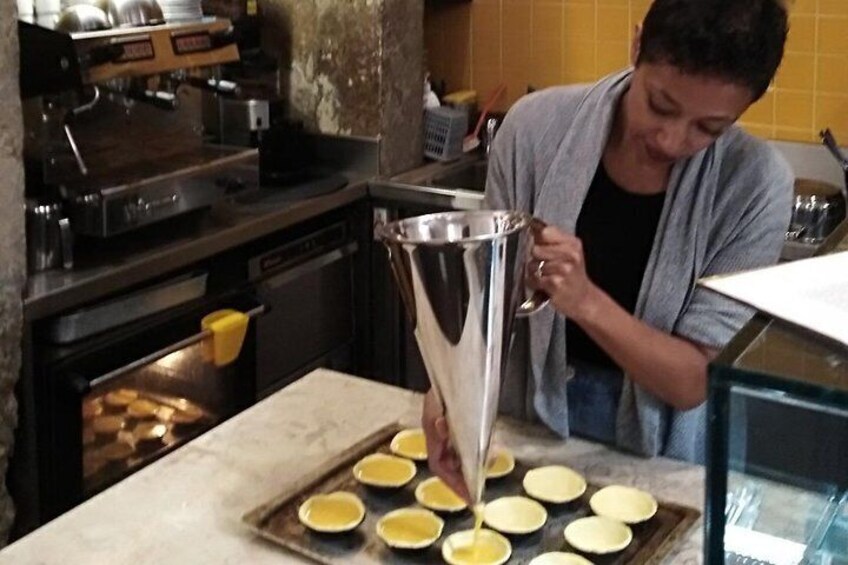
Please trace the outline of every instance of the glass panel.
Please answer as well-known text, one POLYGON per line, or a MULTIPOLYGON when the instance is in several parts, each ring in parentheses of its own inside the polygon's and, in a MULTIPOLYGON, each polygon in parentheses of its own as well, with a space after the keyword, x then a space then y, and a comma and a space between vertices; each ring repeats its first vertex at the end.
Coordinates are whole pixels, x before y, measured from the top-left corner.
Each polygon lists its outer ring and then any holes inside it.
POLYGON ((835 346, 773 320, 758 337, 754 339, 734 363, 735 367, 809 383, 830 390, 848 390, 848 350, 835 346))
POLYGON ((820 563, 845 564, 848 554, 845 501, 848 484, 848 411, 824 406, 779 391, 756 389, 735 385, 730 387, 728 441, 728 479, 725 514, 726 523, 725 544, 729 563, 745 557, 771 563, 820 563))
POLYGON ((83 398, 82 407, 83 423, 83 484, 85 494, 89 495, 116 481, 146 463, 192 438, 215 424, 228 414, 232 398, 231 384, 233 380, 226 370, 217 369, 213 364, 204 361, 202 342, 172 353, 150 364, 126 373, 95 388, 83 398))

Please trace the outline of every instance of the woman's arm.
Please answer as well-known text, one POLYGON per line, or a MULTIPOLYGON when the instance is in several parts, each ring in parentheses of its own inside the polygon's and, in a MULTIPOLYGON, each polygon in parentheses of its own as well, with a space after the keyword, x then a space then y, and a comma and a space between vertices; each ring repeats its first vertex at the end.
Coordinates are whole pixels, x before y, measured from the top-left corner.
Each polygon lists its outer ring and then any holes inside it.
POLYGON ((543 268, 530 276, 530 285, 543 290, 550 295, 553 306, 572 323, 576 323, 636 382, 666 403, 680 410, 692 409, 705 401, 707 365, 717 351, 653 328, 622 308, 608 295, 591 281, 586 274, 582 248, 580 240, 553 227, 547 227, 537 235, 533 256, 537 261, 544 261, 543 268))

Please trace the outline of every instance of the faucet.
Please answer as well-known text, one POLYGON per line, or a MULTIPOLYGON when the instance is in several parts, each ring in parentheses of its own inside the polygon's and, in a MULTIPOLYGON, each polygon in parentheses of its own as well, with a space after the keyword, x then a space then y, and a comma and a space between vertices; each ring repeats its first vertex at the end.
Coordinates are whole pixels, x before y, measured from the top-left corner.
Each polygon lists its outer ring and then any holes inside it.
POLYGON ((486 126, 483 135, 483 144, 485 156, 488 160, 495 136, 500 125, 500 121, 496 118, 488 118, 485 124, 486 126))

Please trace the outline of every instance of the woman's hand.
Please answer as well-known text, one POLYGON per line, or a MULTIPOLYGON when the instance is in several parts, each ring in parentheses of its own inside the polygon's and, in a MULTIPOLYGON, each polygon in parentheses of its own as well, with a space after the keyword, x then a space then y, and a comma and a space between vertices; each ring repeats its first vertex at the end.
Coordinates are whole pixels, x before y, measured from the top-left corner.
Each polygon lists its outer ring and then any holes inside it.
POLYGON ((590 280, 586 272, 582 244, 578 238, 549 226, 534 232, 535 243, 526 273, 527 285, 535 290, 541 290, 548 294, 555 309, 580 326, 612 359, 630 378, 666 403, 679 410, 689 410, 703 403, 706 397, 707 363, 716 354, 712 349, 654 328, 623 308, 590 280))
POLYGON ((547 226, 534 233, 535 244, 532 250, 533 261, 528 262, 528 285, 535 290, 542 290, 549 296, 554 307, 566 317, 578 322, 591 315, 594 298, 598 289, 589 278, 586 272, 582 244, 579 239, 552 226, 547 226))
POLYGON ((470 498, 462 473, 460 461, 456 453, 450 444, 447 421, 443 413, 443 409, 432 389, 425 395, 422 419, 422 425, 426 439, 429 466, 432 472, 443 480, 453 491, 468 503, 470 498))

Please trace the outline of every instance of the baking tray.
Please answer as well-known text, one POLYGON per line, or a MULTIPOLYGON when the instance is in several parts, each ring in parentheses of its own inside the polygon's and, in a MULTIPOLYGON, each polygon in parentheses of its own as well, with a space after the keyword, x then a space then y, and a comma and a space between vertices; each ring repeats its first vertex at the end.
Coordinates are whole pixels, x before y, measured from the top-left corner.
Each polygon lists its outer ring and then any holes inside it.
MULTIPOLYGON (((197 403, 180 397, 165 395, 134 388, 138 393, 138 398, 153 401, 160 405, 169 407, 178 411, 182 409, 182 403, 186 402, 202 413, 201 417, 193 423, 180 425, 168 420, 154 419, 168 428, 160 444, 146 451, 140 449, 133 433, 134 428, 141 423, 154 420, 153 418, 132 418, 125 409, 103 414, 121 416, 131 424, 115 434, 114 439, 109 441, 97 441, 89 445, 83 444, 83 491, 86 496, 92 496, 159 458, 190 441, 216 424, 221 417, 197 403), (112 463, 87 473, 84 463, 87 457, 97 457, 95 453, 114 441, 119 441, 130 444, 133 448, 133 452, 123 459, 112 463)), ((94 396, 101 403, 106 392, 94 396)), ((84 429, 91 424, 83 423, 84 429)))
MULTIPOLYGON (((397 424, 384 428, 343 452, 323 469, 312 474, 271 501, 256 508, 242 518, 256 534, 316 562, 329 565, 361 563, 413 564, 441 563, 441 542, 454 531, 473 528, 473 517, 469 510, 456 514, 441 514, 445 519, 445 528, 441 540, 425 551, 400 551, 387 548, 375 534, 376 522, 390 510, 415 504, 414 489, 420 481, 432 476, 425 464, 418 464, 418 472, 414 480, 404 488, 386 492, 359 485, 353 477, 352 466, 362 457, 375 451, 389 453, 389 443, 394 434, 402 428, 397 424), (314 534, 299 523, 297 515, 298 506, 311 495, 346 489, 359 495, 367 508, 365 520, 354 532, 341 535, 314 534)), ((660 501, 657 514, 646 523, 633 527, 634 540, 623 552, 603 557, 586 555, 593 563, 638 565, 658 563, 687 532, 700 516, 700 512, 684 506, 660 501)), ((508 536, 514 549, 509 564, 525 564, 538 554, 555 550, 575 551, 567 546, 562 533, 566 525, 575 519, 592 514, 587 503, 599 487, 592 484, 578 501, 560 506, 547 506, 549 517, 544 529, 528 536, 508 536)), ((517 459, 515 470, 507 477, 487 482, 485 498, 489 500, 508 495, 523 494, 521 479, 531 467, 517 459)))

